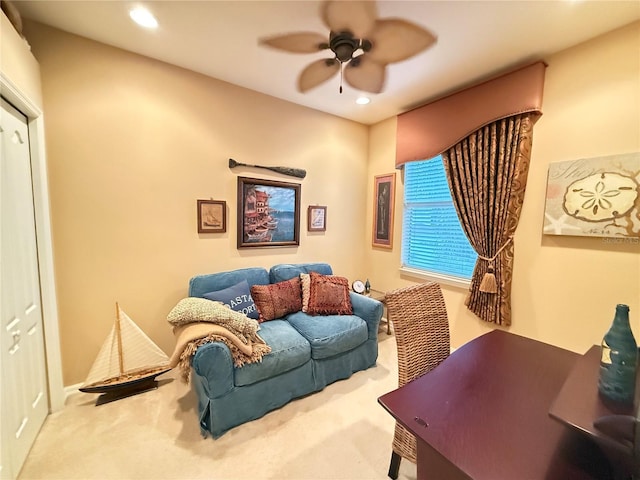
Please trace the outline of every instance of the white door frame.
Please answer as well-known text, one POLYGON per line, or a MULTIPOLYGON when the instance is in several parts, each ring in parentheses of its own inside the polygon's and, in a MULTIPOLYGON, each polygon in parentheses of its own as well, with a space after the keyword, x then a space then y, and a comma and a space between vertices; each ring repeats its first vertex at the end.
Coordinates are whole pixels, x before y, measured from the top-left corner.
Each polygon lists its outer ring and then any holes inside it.
POLYGON ((63 384, 57 302, 55 283, 48 186, 45 150, 44 119, 42 110, 24 94, 24 92, 0 71, 0 91, 5 98, 28 117, 28 122, 32 167, 37 247, 40 275, 43 323, 45 342, 49 396, 49 412, 52 413, 63 408, 66 397, 63 384))

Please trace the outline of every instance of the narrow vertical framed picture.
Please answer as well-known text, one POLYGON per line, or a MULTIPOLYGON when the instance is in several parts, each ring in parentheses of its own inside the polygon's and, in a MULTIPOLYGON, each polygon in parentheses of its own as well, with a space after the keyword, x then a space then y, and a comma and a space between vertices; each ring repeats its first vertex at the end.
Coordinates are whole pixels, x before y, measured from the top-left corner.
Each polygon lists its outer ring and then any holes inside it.
POLYGON ((197 209, 198 233, 222 233, 226 232, 226 201, 210 200, 197 200, 197 209))
POLYGON ((309 206, 307 213, 307 228, 309 232, 321 232, 326 231, 326 218, 327 206, 309 206))
POLYGON ((374 206, 372 232, 372 243, 374 247, 392 248, 393 244, 394 212, 395 190, 395 173, 375 176, 374 181, 374 206))

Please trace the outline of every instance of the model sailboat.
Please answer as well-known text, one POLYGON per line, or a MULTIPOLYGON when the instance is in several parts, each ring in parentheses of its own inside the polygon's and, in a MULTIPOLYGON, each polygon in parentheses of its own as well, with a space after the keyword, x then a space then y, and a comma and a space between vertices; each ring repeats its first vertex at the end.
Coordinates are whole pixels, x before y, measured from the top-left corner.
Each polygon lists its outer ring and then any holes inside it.
POLYGON ((88 393, 107 393, 118 398, 142 392, 158 386, 155 377, 170 370, 168 357, 135 323, 116 303, 116 321, 107 339, 103 344, 84 384, 79 390, 88 393))

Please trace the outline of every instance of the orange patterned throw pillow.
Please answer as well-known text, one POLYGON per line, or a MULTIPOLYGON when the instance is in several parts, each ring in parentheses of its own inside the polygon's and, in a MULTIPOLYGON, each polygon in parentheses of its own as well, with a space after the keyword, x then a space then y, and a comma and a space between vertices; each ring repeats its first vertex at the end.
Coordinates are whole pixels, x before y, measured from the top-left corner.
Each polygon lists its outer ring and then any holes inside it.
POLYGON ((302 309, 301 283, 299 277, 295 277, 289 280, 273 284, 265 285, 255 285, 251 287, 251 294, 259 312, 260 316, 259 322, 262 322, 281 318, 288 314, 297 312, 302 309))
POLYGON ((307 309, 307 313, 311 315, 352 315, 353 311, 349 293, 349 283, 346 278, 332 275, 324 275, 314 272, 310 272, 310 284, 309 303, 307 309))

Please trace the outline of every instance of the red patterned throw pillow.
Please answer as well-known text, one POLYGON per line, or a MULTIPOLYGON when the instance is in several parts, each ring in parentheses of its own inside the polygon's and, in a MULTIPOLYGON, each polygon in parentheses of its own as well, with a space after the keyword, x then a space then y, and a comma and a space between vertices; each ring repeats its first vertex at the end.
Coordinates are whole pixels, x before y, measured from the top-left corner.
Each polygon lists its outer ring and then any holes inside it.
POLYGON ((307 313, 311 315, 340 315, 353 314, 352 306, 349 294, 349 283, 346 278, 332 275, 324 275, 314 272, 310 272, 310 284, 309 303, 307 309, 307 313))
POLYGON ((265 285, 255 285, 251 287, 251 294, 259 312, 260 316, 259 322, 262 322, 281 318, 290 313, 299 312, 302 308, 301 285, 299 277, 295 277, 289 280, 273 284, 265 285))

